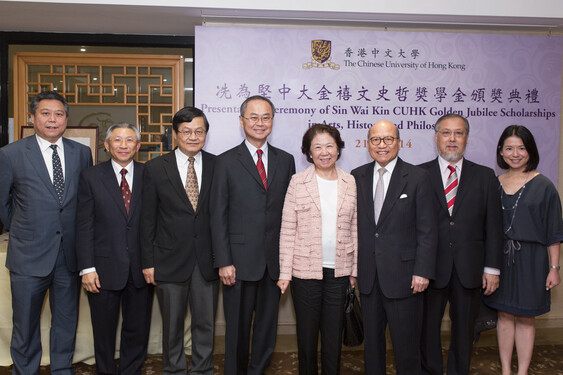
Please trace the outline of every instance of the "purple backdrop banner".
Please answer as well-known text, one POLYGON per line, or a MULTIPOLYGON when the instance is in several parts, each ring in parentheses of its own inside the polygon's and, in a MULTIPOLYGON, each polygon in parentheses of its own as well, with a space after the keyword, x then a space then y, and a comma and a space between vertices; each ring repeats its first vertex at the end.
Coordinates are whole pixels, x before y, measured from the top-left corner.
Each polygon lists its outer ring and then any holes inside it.
POLYGON ((402 147, 399 155, 405 160, 417 164, 435 158, 434 123, 439 116, 453 111, 468 118, 471 125, 466 158, 496 169, 495 148, 501 132, 507 125, 520 124, 529 127, 535 136, 540 151, 541 161, 538 170, 557 183, 561 91, 562 37, 544 36, 367 31, 359 30, 272 28, 197 27, 195 37, 195 103, 209 117, 210 127, 206 150, 218 154, 241 142, 244 137, 238 118, 240 104, 247 96, 259 94, 270 98, 276 106, 274 129, 269 139, 270 143, 294 154, 298 171, 309 165, 300 151, 302 135, 312 123, 325 123, 339 128, 346 145, 338 164, 347 171, 371 160, 367 151, 367 131, 372 124, 383 119, 393 121, 400 129, 402 147))

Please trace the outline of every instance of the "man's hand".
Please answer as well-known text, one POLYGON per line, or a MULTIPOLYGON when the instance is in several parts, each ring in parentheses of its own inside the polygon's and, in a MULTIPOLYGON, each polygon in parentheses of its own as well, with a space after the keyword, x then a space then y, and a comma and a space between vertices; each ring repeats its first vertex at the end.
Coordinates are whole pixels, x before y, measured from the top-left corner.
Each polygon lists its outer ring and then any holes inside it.
POLYGON ((154 274, 154 267, 150 268, 147 268, 142 270, 143 275, 147 284, 157 285, 155 281, 154 274))
POLYGON ((93 272, 87 273, 82 276, 82 284, 84 288, 87 292, 94 293, 99 293, 99 288, 101 287, 99 279, 97 272, 93 272))
POLYGON ((219 270, 219 276, 224 285, 228 286, 232 286, 235 284, 236 280, 236 270, 233 264, 228 266, 220 267, 219 270))
POLYGON ((490 295, 495 292, 498 288, 499 284, 499 276, 486 273, 483 273, 483 283, 482 287, 484 290, 484 295, 490 295))
POLYGON ((419 293, 425 291, 429 284, 429 279, 427 278, 422 277, 414 275, 413 275, 412 279, 411 288, 413 290, 413 294, 419 293))

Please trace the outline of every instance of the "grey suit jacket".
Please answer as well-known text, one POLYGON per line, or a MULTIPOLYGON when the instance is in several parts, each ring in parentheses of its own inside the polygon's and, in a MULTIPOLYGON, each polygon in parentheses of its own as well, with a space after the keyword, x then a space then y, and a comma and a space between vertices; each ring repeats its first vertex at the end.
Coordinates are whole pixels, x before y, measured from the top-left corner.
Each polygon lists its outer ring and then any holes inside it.
POLYGON ((0 219, 10 232, 6 264, 10 271, 24 275, 41 277, 46 276, 53 270, 59 249, 62 245, 67 265, 71 271, 76 271, 75 240, 75 219, 77 204, 77 193, 79 174, 85 168, 92 165, 91 152, 89 148, 71 140, 63 138, 65 161, 65 186, 62 205, 59 201, 35 136, 31 136, 0 148, 0 219))

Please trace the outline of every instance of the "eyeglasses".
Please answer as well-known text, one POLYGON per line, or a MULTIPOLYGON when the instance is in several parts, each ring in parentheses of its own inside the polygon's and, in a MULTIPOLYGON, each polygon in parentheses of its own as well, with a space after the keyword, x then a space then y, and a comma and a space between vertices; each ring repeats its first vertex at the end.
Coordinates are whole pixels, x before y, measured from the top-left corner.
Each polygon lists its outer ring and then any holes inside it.
POLYGON ((176 132, 179 134, 187 138, 191 136, 192 134, 196 134, 194 135, 199 138, 205 135, 206 131, 202 129, 198 129, 194 131, 187 129, 189 130, 184 130, 176 132))
POLYGON ((452 134, 454 134, 455 138, 461 138, 465 136, 466 132, 464 131, 459 130, 455 131, 447 130, 441 130, 439 132, 442 137, 447 138, 451 137, 452 134))
POLYGON ((251 124, 255 124, 259 122, 260 121, 265 124, 268 124, 272 122, 273 118, 273 116, 267 115, 261 117, 257 116, 245 117, 243 115, 243 118, 249 120, 251 124))
POLYGON ((111 139, 110 138, 110 142, 115 143, 120 143, 124 142, 127 144, 132 144, 137 143, 137 139, 129 137, 125 138, 120 137, 116 137, 111 139))
POLYGON ((375 146, 379 145, 382 141, 387 145, 391 145, 394 143, 395 139, 399 139, 399 137, 385 136, 387 137, 373 137, 369 139, 370 143, 374 146, 375 146))

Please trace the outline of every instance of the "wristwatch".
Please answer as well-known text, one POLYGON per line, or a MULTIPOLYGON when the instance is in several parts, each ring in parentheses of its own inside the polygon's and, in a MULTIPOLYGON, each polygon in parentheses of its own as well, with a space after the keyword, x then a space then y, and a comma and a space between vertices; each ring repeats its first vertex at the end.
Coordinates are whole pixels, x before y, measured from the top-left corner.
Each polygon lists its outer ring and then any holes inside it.
POLYGON ((554 269, 558 271, 559 271, 561 267, 558 265, 550 265, 550 268, 554 269))

